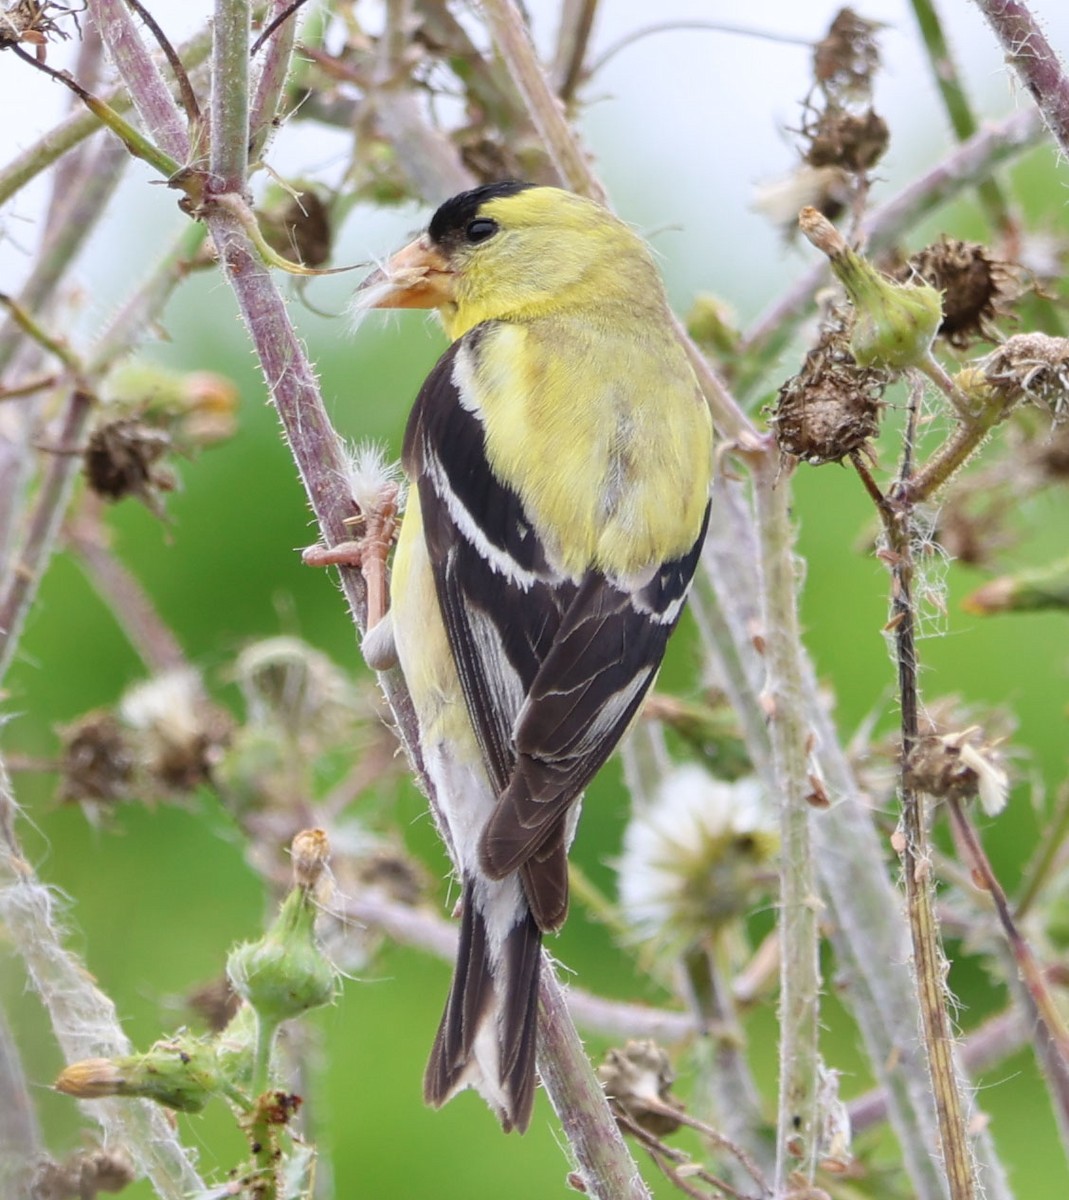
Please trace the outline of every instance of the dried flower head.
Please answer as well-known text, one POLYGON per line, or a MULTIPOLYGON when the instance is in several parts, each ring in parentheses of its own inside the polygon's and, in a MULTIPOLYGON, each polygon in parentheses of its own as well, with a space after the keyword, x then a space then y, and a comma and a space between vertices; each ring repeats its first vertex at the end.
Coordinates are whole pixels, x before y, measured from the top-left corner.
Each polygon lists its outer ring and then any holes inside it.
POLYGON ((997 815, 1006 806, 1008 779, 997 744, 987 742, 981 729, 976 725, 949 733, 930 733, 917 740, 906 764, 906 772, 914 788, 934 797, 959 800, 978 796, 985 813, 990 816, 997 815))
POLYGON ((61 746, 59 799, 64 802, 113 803, 128 799, 137 761, 137 750, 128 733, 111 712, 99 711, 89 713, 59 731, 61 746))
POLYGON ((137 1172, 125 1151, 117 1147, 97 1148, 76 1151, 61 1162, 46 1160, 38 1163, 34 1170, 29 1195, 32 1200, 81 1200, 86 1197, 92 1198, 104 1193, 117 1194, 137 1179, 137 1172))
POLYGON ((1015 334, 979 363, 988 383, 1012 403, 1021 400, 1028 400, 1049 408, 1057 420, 1062 420, 1069 412, 1069 339, 1040 333, 1015 334))
POLYGON ((611 1048, 596 1073, 612 1108, 643 1129, 657 1137, 663 1137, 676 1131, 681 1123, 678 1114, 684 1110, 682 1104, 669 1095, 675 1076, 667 1052, 653 1040, 629 1040, 622 1049, 611 1048))
POLYGON ((139 733, 140 765, 151 781, 169 791, 187 792, 208 781, 230 737, 233 723, 228 714, 210 702, 198 673, 188 667, 163 673, 128 690, 121 700, 120 715, 129 727, 139 733))
POLYGON ((878 434, 883 392, 890 380, 886 371, 858 366, 849 347, 852 321, 850 315, 839 309, 822 332, 816 346, 808 352, 802 370, 782 386, 770 422, 780 451, 814 465, 840 461, 854 451, 863 449, 868 441, 878 434))
POLYGON ((36 46, 38 61, 45 61, 44 48, 50 40, 69 40, 71 35, 57 23, 57 17, 71 16, 77 28, 77 12, 82 10, 71 8, 54 0, 17 0, 0 10, 0 50, 16 44, 26 44, 36 46))
POLYGON ((159 463, 171 447, 171 439, 167 433, 132 418, 120 418, 100 424, 91 434, 83 456, 84 473, 89 486, 95 493, 113 502, 131 495, 139 499, 157 516, 164 515, 159 493, 173 491, 177 481, 171 469, 159 463))
POLYGON ((992 258, 982 244, 962 241, 943 235, 939 241, 914 254, 896 275, 902 282, 918 276, 943 294, 943 319, 938 333, 955 347, 964 348, 977 339, 994 340, 997 334, 990 323, 1007 314, 1022 292, 1021 270, 1013 264, 992 258))
POLYGON ((883 156, 889 144, 890 134, 886 121, 870 108, 858 113, 831 107, 807 117, 801 131, 805 142, 803 153, 804 160, 811 168, 822 169, 836 168, 851 174, 863 174, 872 168, 883 156))
POLYGON ((300 639, 284 635, 252 643, 239 653, 233 673, 244 697, 249 721, 254 724, 279 726, 290 735, 317 734, 329 739, 341 732, 351 730, 359 705, 352 683, 330 658, 300 639))
POLYGON ((263 203, 256 211, 261 231, 268 244, 280 255, 308 267, 318 267, 330 259, 333 237, 330 211, 316 186, 301 184, 299 192, 276 185, 269 188, 263 203))
POLYGON ((866 102, 871 93, 873 78, 880 65, 880 56, 876 36, 883 25, 860 17, 850 8, 844 7, 835 16, 825 37, 814 46, 813 75, 818 87, 828 99, 841 103, 866 102))
POLYGON ((779 848, 778 824, 759 783, 751 777, 728 783, 717 780, 696 764, 684 764, 668 774, 651 804, 632 818, 625 831, 622 853, 617 864, 619 901, 625 918, 639 937, 689 942, 704 936, 747 911, 761 888, 769 883, 769 863, 779 848))

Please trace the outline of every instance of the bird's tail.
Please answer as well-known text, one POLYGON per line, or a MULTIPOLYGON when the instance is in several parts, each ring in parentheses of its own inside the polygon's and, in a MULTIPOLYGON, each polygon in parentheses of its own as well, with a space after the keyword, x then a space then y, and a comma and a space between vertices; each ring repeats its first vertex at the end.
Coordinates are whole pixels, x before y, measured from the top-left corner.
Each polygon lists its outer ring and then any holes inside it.
POLYGON ((452 986, 424 1078, 424 1096, 429 1105, 440 1106, 466 1087, 474 1086, 496 1112, 506 1132, 514 1128, 523 1133, 529 1123, 534 1097, 538 983, 542 934, 532 916, 517 877, 502 881, 464 880, 460 937, 452 986))

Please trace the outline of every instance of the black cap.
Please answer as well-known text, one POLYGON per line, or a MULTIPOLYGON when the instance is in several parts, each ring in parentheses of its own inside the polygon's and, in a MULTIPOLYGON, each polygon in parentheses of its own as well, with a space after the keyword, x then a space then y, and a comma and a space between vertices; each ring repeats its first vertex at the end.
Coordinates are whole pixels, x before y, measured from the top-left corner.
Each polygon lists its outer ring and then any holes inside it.
POLYGON ((445 201, 436 211, 429 224, 428 231, 431 241, 439 245, 448 242, 463 232, 468 222, 477 215, 482 205, 491 200, 516 194, 536 185, 524 181, 508 180, 483 185, 456 195, 445 201))

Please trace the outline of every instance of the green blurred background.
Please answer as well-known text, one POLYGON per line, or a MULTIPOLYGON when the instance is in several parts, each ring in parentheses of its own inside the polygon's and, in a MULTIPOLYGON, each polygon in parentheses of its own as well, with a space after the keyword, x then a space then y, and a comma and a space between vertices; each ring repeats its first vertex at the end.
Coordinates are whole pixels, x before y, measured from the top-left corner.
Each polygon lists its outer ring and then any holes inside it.
MULTIPOLYGON (((352 628, 330 577, 302 566, 297 549, 316 540, 305 502, 228 294, 214 275, 191 278, 165 316, 167 339, 149 347, 150 357, 183 370, 216 370, 236 380, 242 393, 240 435, 181 468, 183 488, 169 499, 166 527, 130 500, 111 512, 117 553, 133 565, 189 654, 228 701, 224 669, 247 642, 281 632, 296 633, 348 668, 361 662, 352 628)), ((230 944, 256 934, 268 913, 264 890, 244 862, 237 833, 211 794, 184 805, 123 806, 106 829, 93 828, 77 809, 56 804, 54 775, 27 772, 16 779, 27 848, 42 877, 66 896, 70 941, 115 1003, 133 1042, 143 1047, 184 1019, 178 999, 190 986, 218 974, 230 944)), ((448 985, 448 967, 408 949, 387 947, 360 978, 347 980, 335 1006, 314 1016, 323 1075, 313 1097, 338 1197, 532 1200, 565 1194, 566 1161, 549 1107, 541 1100, 529 1135, 505 1138, 474 1094, 433 1113, 420 1103, 420 1077, 448 985)), ((945 635, 922 642, 924 690, 1010 706, 1019 720, 1011 807, 984 835, 1006 887, 1012 888, 1037 839, 1037 812, 1065 776, 1067 644, 1064 619, 1052 614, 982 621, 961 613, 959 600, 982 580, 977 572, 952 564, 947 577, 945 635)), ((849 471, 828 467, 794 476, 800 554, 806 562, 803 619, 817 668, 837 696, 837 720, 847 736, 875 710, 888 717, 892 669, 881 630, 887 611, 887 575, 858 542, 872 524, 871 509, 849 471)), ((144 673, 134 653, 73 562, 60 555, 45 578, 5 700, 4 746, 26 756, 54 756, 56 727, 114 699, 144 673)), ((635 179, 633 146, 619 137, 628 109, 593 108, 586 121, 620 211, 655 236, 675 303, 684 310, 697 286, 721 293, 749 320, 770 294, 768 280, 785 251, 770 228, 759 245, 716 235, 717 209, 726 201, 689 181, 685 202, 655 187, 656 160, 635 179), (687 236, 656 230, 681 219, 687 236), (703 239, 690 251, 688 234, 700 222, 703 239)), ((396 454, 410 400, 444 344, 440 330, 417 316, 368 324, 354 340, 342 320, 321 320, 295 300, 291 306, 312 351, 333 418, 348 437, 382 438, 396 454)), ((1064 1195, 1066 1166, 1041 1084, 1026 1052, 992 1069, 977 1096, 1021 1198, 1064 1195)), ((50 1144, 57 1152, 77 1144, 81 1127, 73 1102, 47 1089, 62 1064, 43 1017, 16 964, 4 955, 0 998, 12 1017, 50 1144)), ((582 986, 609 995, 663 1003, 665 997, 635 977, 629 957, 578 907, 552 950, 582 986)), ((575 853, 585 870, 607 891, 627 811, 616 765, 591 788, 575 853)), ((94 309, 105 308, 173 224, 169 202, 137 215, 139 238, 94 259, 87 274, 103 283, 94 309)), ((1030 534, 1003 565, 1010 568, 1064 554, 1069 508, 1064 493, 1030 501, 1018 516, 1030 534)), ((207 1174, 227 1171, 244 1146, 221 1104, 178 1122, 207 1174)), ((1034 215, 1063 225, 1064 180, 1047 151, 1032 156, 1014 176, 1034 215)), ((444 905, 446 865, 420 798, 409 786, 398 797, 396 823, 409 847, 430 865, 444 905)), ((824 1051, 849 1099, 869 1085, 851 1027, 829 999, 824 1051)), ((346 244, 360 256, 387 251, 426 216, 412 209, 393 222, 358 210, 346 244)), ((964 1029, 1002 1007, 1005 990, 975 967, 951 972, 964 1029)), ((773 1111, 776 1020, 764 1009, 746 1021, 756 1071, 773 1111)), ((693 631, 684 625, 664 677, 675 689, 694 691, 693 631)), ((911 153, 894 168, 905 177, 934 153, 923 118, 904 131, 911 153)), ((979 234, 971 206, 964 204, 929 225, 926 233, 979 234)), ((313 288, 316 307, 340 310, 349 282, 313 288)), ((797 369, 797 354, 785 356, 782 377, 797 369)), ((126 1193, 136 1200, 152 1195, 141 1183, 126 1193)))

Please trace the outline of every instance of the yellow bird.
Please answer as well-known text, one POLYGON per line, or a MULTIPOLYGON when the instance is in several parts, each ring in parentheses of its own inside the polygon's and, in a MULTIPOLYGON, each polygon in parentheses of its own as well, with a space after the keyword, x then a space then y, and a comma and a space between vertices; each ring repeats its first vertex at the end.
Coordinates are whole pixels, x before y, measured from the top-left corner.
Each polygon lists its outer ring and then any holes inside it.
POLYGON ((564 923, 568 900, 567 852, 574 834, 581 794, 628 728, 655 676, 685 600, 708 522, 712 439, 710 416, 686 356, 673 334, 667 300, 650 252, 638 235, 599 204, 555 188, 505 181, 476 188, 442 203, 423 235, 393 256, 361 286, 356 308, 437 308, 451 341, 415 400, 404 441, 403 465, 412 484, 392 567, 392 609, 364 640, 372 665, 399 659, 418 718, 423 758, 462 885, 462 928, 452 987, 425 1076, 425 1100, 439 1106, 465 1087, 475 1086, 507 1129, 526 1129, 533 1104, 541 936, 564 923))

